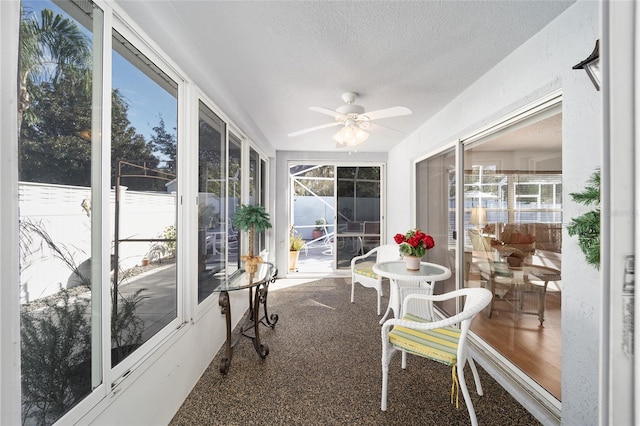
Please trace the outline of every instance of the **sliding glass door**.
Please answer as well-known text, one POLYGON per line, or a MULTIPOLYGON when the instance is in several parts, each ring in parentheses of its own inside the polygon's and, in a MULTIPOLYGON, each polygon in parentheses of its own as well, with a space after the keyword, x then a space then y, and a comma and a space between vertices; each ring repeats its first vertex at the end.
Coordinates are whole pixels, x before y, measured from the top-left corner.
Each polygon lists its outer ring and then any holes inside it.
POLYGON ((528 119, 501 134, 492 135, 466 144, 464 150, 464 226, 465 250, 473 254, 466 264, 469 269, 468 286, 482 286, 491 290, 494 295, 493 300, 486 313, 473 324, 472 330, 488 344, 556 398, 561 399, 561 337, 562 245, 562 197, 563 191, 561 125, 562 116, 558 108, 553 113, 549 112, 528 119), (532 145, 531 135, 539 136, 532 145))
MULTIPOLYGON (((427 188, 416 192, 416 226, 433 237, 435 244, 434 249, 428 250, 425 257, 426 261, 450 267, 452 274, 449 279, 435 283, 434 293, 439 294, 456 289, 457 274, 456 259, 457 250, 456 243, 457 239, 456 224, 456 185, 455 162, 455 149, 452 148, 416 164, 416 179, 418 188, 427 188)), ((455 314, 455 300, 445 302, 438 302, 438 306, 448 315, 455 314)))
POLYGON ((349 269, 351 260, 356 255, 362 254, 380 245, 381 237, 381 167, 377 166, 369 167, 353 166, 337 167, 336 180, 336 233, 335 246, 337 269, 349 269))
MULTIPOLYGON (((552 97, 531 109, 529 113, 509 118, 501 125, 463 141, 458 145, 416 163, 416 225, 434 236, 436 247, 428 252, 428 260, 451 267, 452 278, 436 284, 435 293, 447 292, 462 287, 485 287, 493 293, 493 299, 489 307, 473 321, 471 329, 490 355, 528 389, 547 401, 550 407, 558 407, 561 399, 561 328, 563 185, 562 160, 562 116, 559 97, 552 97)), ((437 306, 447 316, 456 314, 458 307, 453 304, 437 306)))
POLYGON ((383 226, 382 201, 382 181, 383 169, 381 165, 305 165, 293 164, 289 166, 290 174, 291 210, 290 217, 291 229, 289 239, 299 234, 305 241, 305 246, 301 254, 297 255, 295 265, 290 260, 289 271, 294 272, 317 273, 349 269, 352 258, 380 245, 383 226))

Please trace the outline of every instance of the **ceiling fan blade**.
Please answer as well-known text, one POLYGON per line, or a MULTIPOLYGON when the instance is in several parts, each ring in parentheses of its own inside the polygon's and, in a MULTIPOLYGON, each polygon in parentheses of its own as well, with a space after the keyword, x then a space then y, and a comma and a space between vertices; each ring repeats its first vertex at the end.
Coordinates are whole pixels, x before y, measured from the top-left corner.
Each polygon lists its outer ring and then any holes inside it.
POLYGON ((397 106, 393 107, 364 113, 359 116, 362 117, 366 117, 371 121, 379 119, 412 114, 411 110, 405 107, 401 106, 397 106))
POLYGON ((321 107, 310 107, 311 110, 325 114, 331 116, 335 118, 341 118, 339 119, 346 118, 346 116, 345 115, 341 113, 327 108, 321 107))
POLYGON ((318 126, 310 128, 305 129, 291 133, 288 134, 289 137, 293 137, 296 136, 310 132, 326 128, 334 127, 342 124, 342 123, 335 121, 337 122, 333 122, 318 126))
POLYGON ((382 128, 401 134, 405 134, 405 132, 394 128, 377 123, 369 122, 368 124, 370 129, 382 128))

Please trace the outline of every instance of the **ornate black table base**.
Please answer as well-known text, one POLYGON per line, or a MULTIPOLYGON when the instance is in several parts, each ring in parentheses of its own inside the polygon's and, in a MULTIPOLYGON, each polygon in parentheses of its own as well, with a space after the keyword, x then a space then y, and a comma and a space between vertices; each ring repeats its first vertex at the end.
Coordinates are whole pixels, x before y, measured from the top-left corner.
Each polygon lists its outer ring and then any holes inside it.
POLYGON ((279 319, 277 314, 268 315, 267 304, 268 287, 270 282, 275 281, 275 278, 269 278, 255 286, 255 296, 252 287, 249 289, 249 314, 240 328, 240 333, 234 341, 232 341, 231 318, 231 313, 229 295, 227 291, 221 291, 219 298, 219 304, 226 318, 226 327, 227 337, 225 345, 225 356, 221 359, 219 368, 221 373, 226 375, 230 367, 234 348, 242 336, 252 339, 254 349, 263 360, 269 354, 269 350, 268 346, 260 342, 259 327, 260 323, 273 329, 279 319), (262 306, 265 314, 259 318, 260 310, 260 306, 262 306), (252 328, 254 334, 250 334, 252 328))

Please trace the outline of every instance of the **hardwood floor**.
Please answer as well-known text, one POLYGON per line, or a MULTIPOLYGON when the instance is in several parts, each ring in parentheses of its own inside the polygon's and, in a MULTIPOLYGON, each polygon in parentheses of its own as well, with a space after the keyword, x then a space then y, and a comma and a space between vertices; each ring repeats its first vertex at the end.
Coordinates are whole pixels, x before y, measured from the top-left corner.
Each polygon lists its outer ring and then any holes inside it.
MULTIPOLYGON (((507 302, 499 300, 495 302, 491 318, 487 317, 487 312, 478 315, 473 321, 471 329, 501 354, 510 360, 524 372, 558 399, 561 400, 561 291, 547 291, 546 298, 545 321, 540 328, 537 315, 528 315, 517 312, 507 302)), ((470 280, 469 286, 479 285, 470 280)))

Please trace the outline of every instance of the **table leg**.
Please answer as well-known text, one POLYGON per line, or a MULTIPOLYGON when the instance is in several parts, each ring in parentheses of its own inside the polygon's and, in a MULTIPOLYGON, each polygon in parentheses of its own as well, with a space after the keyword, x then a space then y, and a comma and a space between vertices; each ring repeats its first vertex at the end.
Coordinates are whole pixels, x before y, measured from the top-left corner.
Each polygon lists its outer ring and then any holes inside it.
POLYGON ((231 339, 231 317, 230 304, 228 292, 224 291, 219 294, 219 304, 223 313, 225 314, 226 324, 226 334, 227 336, 225 346, 225 356, 221 358, 219 370, 222 374, 227 375, 230 366, 232 355, 232 351, 233 349, 231 339))
POLYGON ((379 324, 383 324, 385 322, 392 310, 394 311, 394 317, 396 313, 395 305, 397 305, 397 301, 399 297, 398 294, 398 285, 395 279, 389 279, 390 284, 389 297, 389 301, 387 309, 385 313, 379 323, 379 324))
POLYGON ((277 314, 273 314, 269 316, 267 308, 267 302, 268 288, 269 282, 274 282, 276 278, 274 278, 259 289, 260 295, 259 299, 260 303, 263 307, 264 315, 260 320, 262 324, 271 328, 274 328, 279 318, 277 314))
POLYGON ((260 323, 273 328, 278 320, 278 315, 274 314, 269 316, 267 310, 267 301, 268 287, 269 283, 275 281, 275 272, 274 276, 255 287, 255 295, 251 286, 249 289, 249 316, 240 327, 240 333, 232 343, 230 299, 227 291, 221 291, 219 297, 219 304, 224 315, 225 313, 227 338, 225 345, 225 354, 221 359, 219 368, 221 373, 226 375, 230 367, 234 348, 242 336, 250 338, 258 355, 263 359, 269 354, 269 349, 266 344, 262 344, 260 340, 259 327, 260 323), (260 319, 260 306, 262 306, 264 311, 264 316, 260 319), (253 334, 246 332, 253 328, 253 334))
POLYGON ((271 280, 259 285, 255 289, 255 296, 251 287, 249 290, 249 316, 240 329, 242 335, 251 339, 255 350, 263 360, 269 354, 269 349, 267 345, 261 343, 259 331, 259 327, 260 323, 269 327, 274 328, 278 320, 278 315, 274 314, 268 316, 267 305, 268 285, 271 280), (264 316, 260 317, 260 309, 261 305, 264 311, 264 316), (247 331, 253 327, 253 334, 248 334, 247 331))
POLYGON ((548 281, 545 281, 545 283, 543 289, 539 290, 538 295, 538 313, 539 323, 540 321, 539 327, 543 327, 544 317, 545 305, 546 301, 545 299, 546 293, 546 289, 548 285, 548 281))

